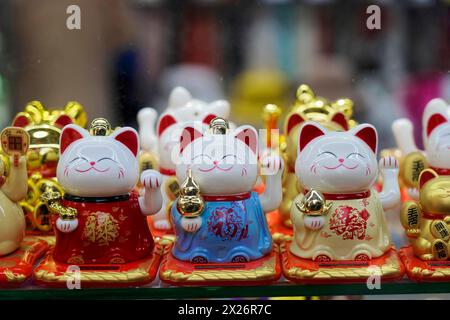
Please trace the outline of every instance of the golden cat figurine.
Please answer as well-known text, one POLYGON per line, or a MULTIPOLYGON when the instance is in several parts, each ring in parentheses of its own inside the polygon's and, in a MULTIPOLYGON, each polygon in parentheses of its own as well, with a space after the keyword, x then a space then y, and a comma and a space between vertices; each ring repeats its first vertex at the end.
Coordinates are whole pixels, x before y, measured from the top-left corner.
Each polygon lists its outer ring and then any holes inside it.
POLYGON ((450 176, 446 175, 438 175, 433 169, 426 169, 420 174, 419 181, 419 201, 408 201, 404 203, 401 214, 401 220, 402 224, 405 229, 414 254, 422 260, 449 260, 449 254, 448 249, 450 237, 450 176))

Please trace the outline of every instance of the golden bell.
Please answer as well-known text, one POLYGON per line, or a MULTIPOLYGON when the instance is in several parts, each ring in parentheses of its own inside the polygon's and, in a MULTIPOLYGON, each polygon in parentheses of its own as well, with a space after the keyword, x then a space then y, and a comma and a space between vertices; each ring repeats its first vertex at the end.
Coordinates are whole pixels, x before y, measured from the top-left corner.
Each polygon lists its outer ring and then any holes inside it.
POLYGON ((200 188, 196 181, 192 178, 192 172, 189 168, 187 177, 183 183, 180 188, 180 195, 177 202, 177 208, 181 215, 185 217, 190 218, 196 217, 201 215, 203 211, 204 207, 204 202, 203 198, 200 193, 200 188))
POLYGON ((311 216, 321 216, 327 214, 332 205, 331 201, 328 204, 322 193, 316 190, 312 189, 302 198, 301 203, 295 203, 298 209, 306 215, 311 216))
POLYGON ((222 118, 218 117, 217 117, 212 120, 211 120, 209 128, 211 133, 214 134, 226 134, 229 129, 229 126, 228 121, 222 118))
POLYGON ((106 136, 112 133, 112 131, 110 123, 104 118, 95 118, 91 123, 89 131, 92 136, 106 136))

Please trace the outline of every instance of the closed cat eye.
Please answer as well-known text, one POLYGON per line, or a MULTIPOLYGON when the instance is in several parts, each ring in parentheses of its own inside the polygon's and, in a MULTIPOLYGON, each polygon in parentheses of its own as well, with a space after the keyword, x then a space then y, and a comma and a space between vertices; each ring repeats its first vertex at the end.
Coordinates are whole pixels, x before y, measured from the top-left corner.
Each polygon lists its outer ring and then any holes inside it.
POLYGON ((82 160, 86 160, 84 161, 89 162, 89 159, 88 159, 84 157, 76 156, 78 157, 76 157, 69 162, 69 164, 70 164, 76 161, 81 159, 82 160))
POLYGON ((337 158, 337 155, 332 152, 328 151, 325 151, 321 153, 316 156, 320 156, 325 154, 329 154, 337 158))
POLYGON ((353 155, 355 155, 359 156, 363 158, 364 158, 366 157, 361 154, 356 152, 354 152, 349 154, 345 157, 348 158, 353 155))

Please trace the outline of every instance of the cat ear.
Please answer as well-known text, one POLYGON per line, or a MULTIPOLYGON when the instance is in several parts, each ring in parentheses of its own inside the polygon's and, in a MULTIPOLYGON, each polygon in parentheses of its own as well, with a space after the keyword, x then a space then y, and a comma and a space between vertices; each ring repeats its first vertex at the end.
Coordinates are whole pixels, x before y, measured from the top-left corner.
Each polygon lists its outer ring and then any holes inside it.
POLYGON ((326 130, 324 128, 317 124, 313 122, 306 122, 302 127, 300 130, 299 137, 299 142, 298 151, 300 152, 313 140, 318 137, 322 136, 326 134, 326 130))
POLYGON ((361 124, 352 130, 352 133, 367 144, 376 155, 377 153, 378 138, 377 133, 375 127, 369 124, 361 124))
POLYGON ((346 132, 349 128, 348 127, 348 122, 344 114, 340 112, 336 112, 331 119, 331 121, 336 123, 339 124, 346 132))
POLYGON ((184 127, 180 137, 180 155, 186 147, 195 140, 203 136, 202 132, 201 132, 194 128, 195 127, 190 125, 185 127, 184 127))
POLYGON ((12 126, 19 127, 23 128, 31 124, 31 118, 25 113, 20 112, 14 119, 12 123, 12 126))
POLYGON ((292 129, 294 128, 299 124, 304 122, 305 120, 303 117, 296 113, 293 113, 288 116, 285 129, 285 132, 288 136, 292 129))
POLYGON ((65 126, 73 123, 72 118, 69 116, 65 114, 63 114, 59 116, 58 117, 54 122, 54 125, 60 128, 66 127, 65 126))
POLYGON ((251 126, 247 125, 245 125, 237 128, 236 129, 234 135, 235 133, 235 138, 242 141, 243 142, 252 150, 254 154, 257 154, 258 141, 258 137, 256 129, 251 126))
POLYGON ((438 177, 438 175, 434 170, 430 169, 426 169, 421 172, 419 178, 419 189, 421 189, 425 183, 432 179, 436 177, 438 177))
POLYGON ((209 125, 212 120, 217 117, 215 114, 209 114, 205 116, 202 121, 204 124, 209 125))
POLYGON ((137 155, 139 151, 139 141, 138 134, 135 129, 134 129, 130 127, 124 127, 114 131, 110 136, 111 138, 116 140, 120 142, 124 145, 132 152, 134 156, 138 156, 137 155))
POLYGON ((168 128, 173 125, 177 123, 176 119, 171 115, 169 114, 164 114, 159 120, 157 124, 157 130, 158 136, 162 136, 160 135, 168 128))
POLYGON ((63 154, 66 149, 74 142, 80 139, 85 138, 90 136, 87 130, 84 129, 79 126, 73 124, 69 124, 63 128, 60 138, 60 153, 63 154))
POLYGON ((168 104, 168 108, 172 109, 176 109, 183 106, 189 102, 192 98, 192 97, 188 90, 183 87, 179 86, 178 86, 171 91, 169 98, 168 104))
POLYGON ((448 118, 447 114, 449 109, 446 103, 443 99, 436 98, 428 102, 423 113, 423 121, 424 135, 429 136, 435 128, 444 123, 448 122, 448 118))

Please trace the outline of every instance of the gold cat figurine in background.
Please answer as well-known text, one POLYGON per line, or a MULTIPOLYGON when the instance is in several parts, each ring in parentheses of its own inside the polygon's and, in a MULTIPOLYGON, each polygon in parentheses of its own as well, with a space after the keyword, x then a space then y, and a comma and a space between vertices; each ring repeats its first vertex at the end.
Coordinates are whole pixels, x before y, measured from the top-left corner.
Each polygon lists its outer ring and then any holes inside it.
POLYGON ((294 169, 298 151, 298 137, 302 122, 308 121, 314 121, 333 131, 345 131, 354 127, 357 123, 352 119, 353 109, 353 102, 349 99, 339 99, 333 102, 328 101, 324 98, 316 96, 310 87, 305 84, 303 84, 298 87, 296 95, 296 100, 285 119, 284 128, 284 132, 286 139, 284 155, 284 159, 287 164, 283 180, 283 199, 279 208, 279 212, 281 220, 286 227, 292 228, 292 223, 290 219, 290 212, 293 200, 301 190, 296 177, 294 169))
POLYGON ((27 194, 27 166, 26 155, 29 145, 29 136, 26 131, 20 128, 10 127, 4 129, 1 134, 1 140, 2 150, 9 158, 10 163, 9 174, 7 177, 4 176, 5 168, 3 161, 0 162, 0 174, 2 178, 2 185, 0 191, 0 256, 6 255, 18 249, 23 239, 25 230, 25 220, 23 211, 20 202, 27 194))
POLYGON ((450 176, 446 175, 439 176, 433 169, 426 169, 420 174, 419 181, 419 201, 408 201, 404 203, 401 214, 401 220, 402 224, 405 229, 414 254, 416 256, 422 260, 448 260, 450 257, 449 251, 450 229, 450 176))

